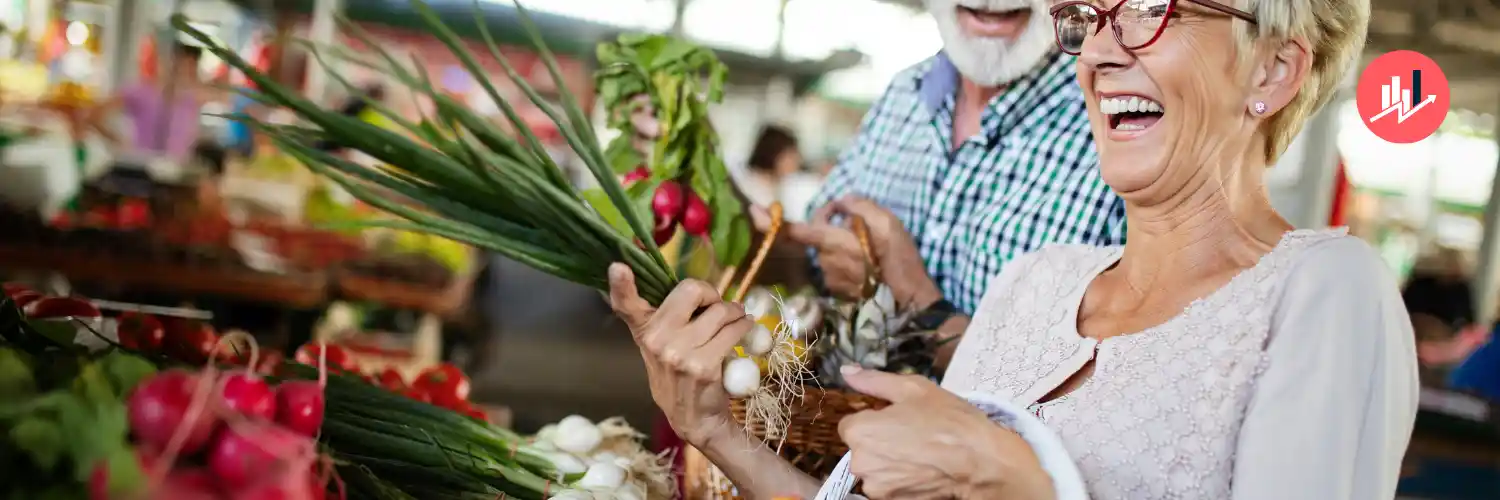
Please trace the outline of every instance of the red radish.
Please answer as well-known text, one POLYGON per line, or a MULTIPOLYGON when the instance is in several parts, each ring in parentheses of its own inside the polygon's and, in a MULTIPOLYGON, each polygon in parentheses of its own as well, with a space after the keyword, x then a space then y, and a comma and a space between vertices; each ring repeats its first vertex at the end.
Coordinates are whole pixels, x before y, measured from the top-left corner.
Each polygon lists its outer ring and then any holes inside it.
POLYGON ((157 500, 217 500, 220 496, 217 486, 217 479, 207 470, 203 468, 188 468, 174 471, 168 475, 164 481, 150 497, 157 500))
POLYGON ((130 349, 153 353, 161 350, 165 337, 165 327, 158 319, 150 315, 134 312, 128 312, 120 316, 118 321, 117 334, 120 345, 130 349))
POLYGON ((676 223, 681 215, 684 205, 684 191, 681 185, 672 181, 666 181, 661 184, 654 193, 652 201, 652 210, 657 223, 656 227, 658 230, 676 223))
POLYGON ((132 432, 145 445, 158 451, 166 448, 181 427, 186 434, 179 451, 183 454, 190 454, 202 449, 208 443, 217 422, 209 411, 201 412, 190 421, 187 419, 193 397, 199 385, 199 376, 178 370, 171 370, 151 377, 139 385, 130 396, 128 402, 128 414, 132 432))
POLYGON ((287 381, 278 386, 276 392, 276 421, 293 431, 306 436, 316 436, 322 424, 325 404, 323 390, 316 381, 287 381))
POLYGON ((650 170, 645 166, 638 166, 637 168, 624 175, 622 182, 625 186, 628 186, 650 177, 650 170))
POLYGON ((276 417, 276 397, 268 384, 257 375, 250 373, 235 373, 226 376, 221 386, 221 401, 225 407, 244 415, 269 421, 276 417))
POLYGON ((402 391, 402 394, 414 400, 426 403, 433 403, 432 399, 430 395, 427 391, 413 387, 402 391))
POLYGON ((711 219, 711 214, 708 206, 696 193, 689 191, 686 204, 680 220, 683 230, 692 236, 706 236, 709 230, 711 219))
POLYGON ((10 296, 13 302, 24 311, 28 306, 44 298, 45 298, 42 294, 34 291, 20 291, 10 296))
POLYGON ((280 366, 284 359, 284 355, 279 351, 266 351, 261 356, 257 363, 255 370, 262 375, 270 375, 275 373, 277 368, 280 366))
POLYGON ((275 474, 285 474, 285 462, 310 456, 312 444, 307 437, 273 424, 247 424, 225 429, 214 443, 207 457, 209 468, 226 490, 236 490, 247 487, 275 474))
POLYGON ((163 318, 166 333, 164 343, 164 349, 168 355, 178 360, 191 364, 201 365, 208 362, 210 356, 218 342, 218 336, 211 326, 201 321, 176 318, 163 318))
POLYGON ((35 291, 23 284, 15 282, 7 282, 0 285, 0 289, 2 289, 5 296, 13 296, 22 292, 30 292, 35 291))
POLYGON ((674 225, 670 225, 664 228, 658 228, 653 231, 653 241, 658 245, 664 245, 671 241, 677 231, 677 227, 674 225))
POLYGON ((27 317, 34 319, 57 319, 73 317, 84 319, 91 318, 99 318, 101 314, 98 308, 88 301, 69 297, 47 297, 30 304, 26 309, 27 317))

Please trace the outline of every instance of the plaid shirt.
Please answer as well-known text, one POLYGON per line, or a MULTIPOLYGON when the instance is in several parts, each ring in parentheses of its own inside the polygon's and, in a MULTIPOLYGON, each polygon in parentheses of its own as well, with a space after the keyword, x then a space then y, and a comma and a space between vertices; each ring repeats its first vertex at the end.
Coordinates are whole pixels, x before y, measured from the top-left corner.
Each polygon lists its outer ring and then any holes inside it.
POLYGON ((941 53, 899 74, 865 117, 858 138, 843 154, 811 207, 819 207, 847 193, 867 197, 893 212, 915 238, 929 274, 957 309, 972 315, 989 281, 1009 260, 1053 242, 1105 245, 1123 243, 1125 229, 1124 206, 1099 176, 1088 116, 1071 57, 1056 52, 1032 73, 1012 83, 1007 90, 993 98, 981 118, 981 132, 952 148, 953 112, 959 81, 957 70, 945 55, 941 53))

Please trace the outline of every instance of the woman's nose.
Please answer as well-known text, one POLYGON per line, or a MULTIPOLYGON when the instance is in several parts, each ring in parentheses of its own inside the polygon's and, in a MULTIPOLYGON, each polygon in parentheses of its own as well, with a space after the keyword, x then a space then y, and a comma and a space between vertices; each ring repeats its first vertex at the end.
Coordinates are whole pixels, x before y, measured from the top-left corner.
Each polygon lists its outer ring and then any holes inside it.
POLYGON ((1104 28, 1086 37, 1083 42, 1079 57, 1080 61, 1096 72, 1105 72, 1126 68, 1134 57, 1120 45, 1113 34, 1112 27, 1106 24, 1104 28))

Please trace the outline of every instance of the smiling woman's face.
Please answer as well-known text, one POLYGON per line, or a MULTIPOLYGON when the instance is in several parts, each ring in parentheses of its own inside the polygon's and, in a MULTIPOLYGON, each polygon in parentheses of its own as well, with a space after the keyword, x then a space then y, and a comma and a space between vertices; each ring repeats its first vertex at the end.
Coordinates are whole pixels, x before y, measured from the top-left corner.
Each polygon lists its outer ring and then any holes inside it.
MULTIPOLYGON (((1181 0, 1154 43, 1130 52, 1121 47, 1108 24, 1096 34, 1088 30, 1078 61, 1079 80, 1086 97, 1103 179, 1124 198, 1163 198, 1196 184, 1205 170, 1201 167, 1225 147, 1237 147, 1233 141, 1246 141, 1254 126, 1246 112, 1247 88, 1241 70, 1236 67, 1238 56, 1233 17, 1181 0)), ((1122 12, 1136 5, 1135 22, 1151 25, 1164 17, 1167 0, 1127 0, 1122 12)), ((1116 0, 1097 2, 1101 9, 1115 7, 1116 0)))

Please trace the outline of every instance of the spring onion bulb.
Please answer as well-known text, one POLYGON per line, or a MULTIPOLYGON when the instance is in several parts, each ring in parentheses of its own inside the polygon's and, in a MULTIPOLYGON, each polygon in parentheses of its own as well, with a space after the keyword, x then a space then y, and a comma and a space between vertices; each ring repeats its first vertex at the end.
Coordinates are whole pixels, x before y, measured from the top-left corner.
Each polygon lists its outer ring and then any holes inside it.
POLYGON ((618 489, 613 492, 613 500, 644 500, 646 496, 639 485, 627 484, 618 489))
POLYGON ((541 451, 539 453, 550 461, 558 473, 564 475, 570 475, 584 473, 588 470, 588 466, 580 459, 570 454, 561 452, 541 451))
POLYGON ((773 334, 769 329, 758 321, 742 341, 742 345, 749 356, 763 356, 767 354, 772 350, 774 342, 773 334))
POLYGON ((603 462, 598 462, 589 466, 583 477, 573 486, 589 490, 596 490, 613 491, 621 488, 625 483, 627 476, 627 470, 613 463, 603 462))
POLYGON ((601 443, 603 436, 595 424, 587 418, 577 415, 571 415, 558 422, 553 442, 560 450, 577 455, 586 455, 592 452, 601 443))
POLYGON ((753 358, 732 357, 725 362, 723 373, 723 381, 725 390, 733 397, 742 398, 752 395, 760 388, 761 371, 753 358))
POLYGON ((549 498, 548 500, 595 500, 596 496, 588 492, 577 490, 564 490, 558 492, 549 498))

